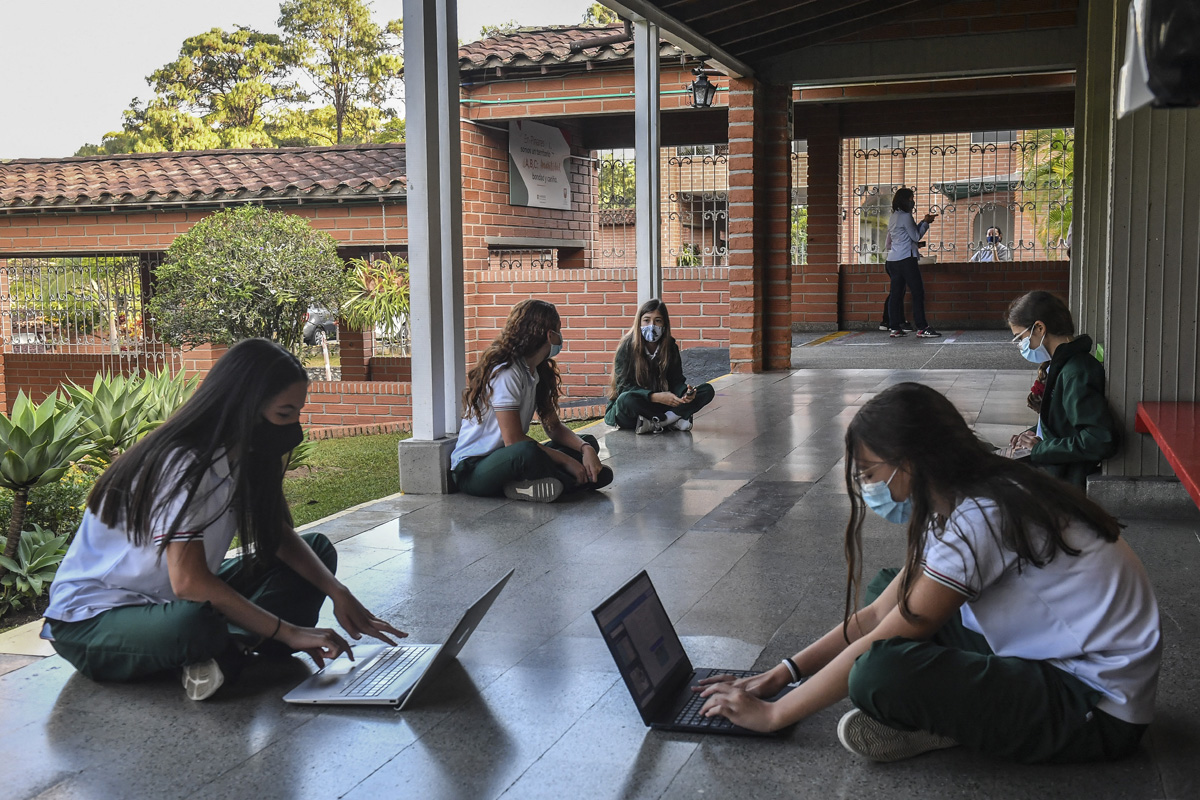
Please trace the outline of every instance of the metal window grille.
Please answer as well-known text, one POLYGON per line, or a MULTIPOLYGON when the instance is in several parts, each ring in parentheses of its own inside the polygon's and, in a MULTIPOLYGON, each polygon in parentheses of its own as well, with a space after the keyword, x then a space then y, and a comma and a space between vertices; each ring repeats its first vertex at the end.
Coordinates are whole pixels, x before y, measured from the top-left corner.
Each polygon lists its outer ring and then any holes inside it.
POLYGON ((1053 260, 1065 258, 1065 240, 1070 227, 1072 212, 1074 130, 1067 128, 1033 130, 947 133, 901 137, 875 137, 843 140, 844 225, 842 262, 847 263, 882 263, 886 258, 886 230, 893 194, 904 186, 915 192, 918 221, 927 211, 940 215, 926 236, 923 255, 944 261, 997 260, 1053 260), (986 242, 987 229, 995 227, 1002 231, 998 248, 986 242), (898 146, 862 147, 875 142, 899 141, 898 146))
POLYGON ((20 258, 0 259, 0 339, 5 353, 22 354, 46 353, 96 356, 98 372, 131 372, 181 368, 180 355, 157 337, 146 307, 151 295, 151 273, 161 263, 162 253, 131 254, 115 253, 73 257, 20 258))
POLYGON ((495 249, 489 250, 489 269, 556 269, 558 265, 558 252, 556 248, 518 248, 514 249, 495 249))
POLYGON ((792 187, 791 206, 790 241, 789 247, 792 265, 807 265, 808 235, 808 149, 806 140, 793 140, 790 157, 792 176, 791 183, 792 187))

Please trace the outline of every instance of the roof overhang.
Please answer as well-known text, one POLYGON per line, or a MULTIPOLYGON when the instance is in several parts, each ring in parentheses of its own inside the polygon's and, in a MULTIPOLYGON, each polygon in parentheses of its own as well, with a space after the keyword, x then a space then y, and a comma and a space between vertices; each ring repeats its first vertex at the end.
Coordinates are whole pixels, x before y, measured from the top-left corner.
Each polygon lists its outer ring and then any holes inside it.
POLYGON ((643 19, 658 25, 660 36, 693 56, 702 56, 708 64, 729 76, 737 78, 754 76, 754 69, 739 57, 698 32, 685 23, 661 10, 656 4, 645 0, 606 0, 605 4, 624 18, 635 20, 643 19))

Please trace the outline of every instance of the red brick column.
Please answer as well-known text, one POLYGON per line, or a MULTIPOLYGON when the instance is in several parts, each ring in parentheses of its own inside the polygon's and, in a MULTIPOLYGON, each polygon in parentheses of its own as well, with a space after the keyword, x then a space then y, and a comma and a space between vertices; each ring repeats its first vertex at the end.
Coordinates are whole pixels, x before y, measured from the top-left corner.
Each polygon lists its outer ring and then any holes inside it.
POLYGON ((731 80, 729 95, 729 234, 730 342, 731 369, 737 373, 787 368, 790 364, 791 316, 790 213, 790 140, 787 119, 788 88, 766 85, 753 80, 731 80))
POLYGON ((839 265, 841 249, 841 140, 839 115, 836 106, 808 104, 797 104, 797 115, 804 114, 804 120, 796 119, 797 125, 806 131, 808 146, 808 236, 807 265, 797 265, 793 301, 798 327, 807 330, 831 330, 839 328, 839 265))
POLYGON ((373 331, 358 331, 351 328, 343 321, 339 321, 339 340, 341 377, 341 381, 370 381, 369 366, 374 347, 373 331))
POLYGON ((198 374, 203 378, 217 361, 228 349, 228 345, 203 344, 190 349, 183 349, 179 351, 185 373, 189 377, 198 374))

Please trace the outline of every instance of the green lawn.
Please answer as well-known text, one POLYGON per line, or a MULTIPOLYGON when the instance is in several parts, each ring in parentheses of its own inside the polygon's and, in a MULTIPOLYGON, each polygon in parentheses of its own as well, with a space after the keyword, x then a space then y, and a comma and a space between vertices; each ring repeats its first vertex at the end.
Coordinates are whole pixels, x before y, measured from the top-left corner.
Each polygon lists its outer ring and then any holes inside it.
MULTIPOLYGON (((285 478, 284 489, 297 527, 356 505, 398 492, 398 442, 409 437, 408 433, 395 433, 316 441, 309 467, 293 471, 285 478)), ((539 441, 546 441, 546 436, 541 426, 535 422, 530 428, 529 435, 539 441)), ((594 420, 568 421, 568 427, 575 429, 591 424, 594 420)))

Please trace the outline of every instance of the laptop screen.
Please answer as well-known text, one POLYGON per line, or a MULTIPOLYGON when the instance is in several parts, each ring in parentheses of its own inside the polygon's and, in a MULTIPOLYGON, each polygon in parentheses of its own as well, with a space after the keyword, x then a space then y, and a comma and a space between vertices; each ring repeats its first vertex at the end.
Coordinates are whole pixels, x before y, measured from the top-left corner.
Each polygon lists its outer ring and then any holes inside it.
POLYGON ((683 647, 647 574, 643 571, 593 612, 597 622, 639 710, 643 712, 657 700, 664 689, 673 695, 678 689, 669 682, 681 665, 691 672, 683 647))

